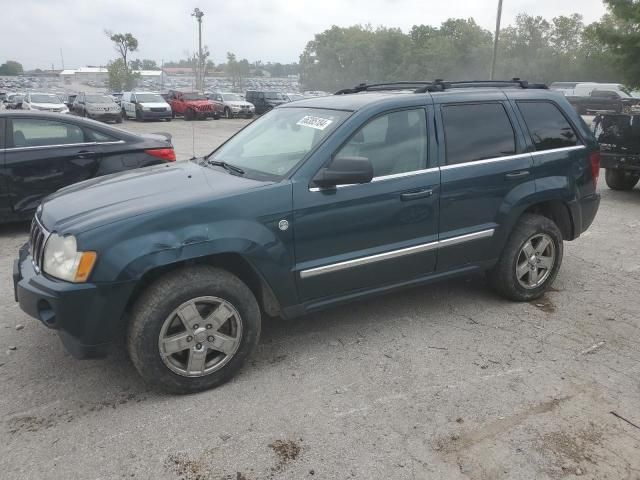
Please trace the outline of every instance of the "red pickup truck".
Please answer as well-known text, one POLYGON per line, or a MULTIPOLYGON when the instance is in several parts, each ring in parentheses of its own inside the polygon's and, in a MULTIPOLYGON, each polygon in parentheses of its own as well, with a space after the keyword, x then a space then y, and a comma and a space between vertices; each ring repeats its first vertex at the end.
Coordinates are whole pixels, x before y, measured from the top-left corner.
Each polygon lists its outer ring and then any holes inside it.
POLYGON ((219 119, 224 110, 224 106, 219 102, 214 102, 208 99, 205 95, 195 92, 188 92, 170 91, 167 100, 171 107, 173 117, 182 116, 188 121, 196 119, 203 119, 210 118, 219 119))

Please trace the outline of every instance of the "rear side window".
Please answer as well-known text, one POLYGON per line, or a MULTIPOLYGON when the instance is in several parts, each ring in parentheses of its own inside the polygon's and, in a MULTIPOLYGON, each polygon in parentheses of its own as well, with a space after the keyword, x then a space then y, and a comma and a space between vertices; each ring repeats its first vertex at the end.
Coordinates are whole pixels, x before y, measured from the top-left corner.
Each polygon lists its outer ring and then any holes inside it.
POLYGON ((442 107, 442 113, 446 143, 447 164, 451 165, 513 155, 516 149, 514 131, 503 105, 499 103, 451 105, 442 107))
POLYGON ((84 134, 81 128, 75 125, 57 121, 36 119, 18 119, 16 118, 12 120, 12 137, 14 147, 35 147, 55 145, 63 145, 84 143, 84 134))
POLYGON ((537 152, 551 149, 575 146, 581 144, 579 138, 571 125, 560 111, 557 106, 549 102, 517 102, 518 107, 523 117, 528 129, 537 152))

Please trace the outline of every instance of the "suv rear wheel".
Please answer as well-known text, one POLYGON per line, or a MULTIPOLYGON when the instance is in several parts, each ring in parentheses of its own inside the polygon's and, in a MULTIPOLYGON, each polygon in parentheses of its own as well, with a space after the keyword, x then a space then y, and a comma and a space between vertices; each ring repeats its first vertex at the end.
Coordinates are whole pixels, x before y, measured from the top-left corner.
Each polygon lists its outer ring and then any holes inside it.
POLYGON ((509 238, 498 263, 488 273, 488 278, 493 288, 500 294, 509 299, 517 301, 529 301, 542 296, 554 281, 561 265, 563 254, 563 247, 562 234, 554 222, 547 218, 539 215, 525 214, 519 220, 509 238))
POLYGON ((617 190, 629 190, 633 189, 640 179, 640 175, 635 174, 621 170, 607 168, 605 172, 605 180, 610 189, 617 190))
POLYGON ((127 342, 129 354, 137 370, 146 381, 172 393, 190 393, 204 390, 218 386, 229 380, 240 368, 258 343, 261 323, 259 306, 250 289, 237 277, 226 271, 208 266, 198 266, 170 273, 156 281, 143 293, 134 306, 128 331, 127 342))

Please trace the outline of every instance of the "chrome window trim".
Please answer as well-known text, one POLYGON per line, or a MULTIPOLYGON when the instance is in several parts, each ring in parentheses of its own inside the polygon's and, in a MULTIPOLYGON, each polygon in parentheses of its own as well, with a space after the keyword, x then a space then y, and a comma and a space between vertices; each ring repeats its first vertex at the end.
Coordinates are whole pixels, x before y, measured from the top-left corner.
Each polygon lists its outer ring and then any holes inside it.
POLYGON ((464 167, 474 165, 479 165, 493 163, 503 161, 507 161, 515 159, 524 158, 528 157, 531 154, 528 152, 526 153, 510 155, 505 156, 466 162, 455 164, 441 166, 441 170, 446 170, 464 167))
POLYGON ((533 156, 537 156, 546 154, 551 153, 566 151, 579 150, 584 149, 587 147, 584 145, 574 145, 576 146, 564 147, 556 148, 554 149, 542 150, 531 152, 532 157, 533 156))
POLYGON ((374 263, 381 261, 433 250, 440 247, 446 247, 493 236, 495 229, 488 229, 481 231, 472 233, 437 241, 404 248, 382 253, 322 266, 300 271, 300 278, 304 279, 327 273, 339 271, 358 266, 374 263))
MULTIPOLYGON (((439 166, 431 168, 416 170, 394 174, 375 177, 368 183, 374 183, 387 180, 407 177, 429 173, 435 172, 439 170, 439 166)), ((366 185, 366 183, 362 184, 352 184, 338 185, 334 187, 323 188, 317 187, 309 187, 309 191, 313 192, 317 192, 325 190, 331 190, 335 188, 340 188, 351 187, 359 185, 366 185)))
POLYGON ((449 165, 445 165, 441 167, 442 170, 446 170, 463 167, 474 165, 479 165, 503 161, 507 161, 515 159, 524 158, 529 155, 536 156, 557 152, 577 150, 587 148, 583 145, 575 145, 577 146, 563 147, 539 151, 527 152, 525 153, 492 158, 449 165))
POLYGON ((37 150, 49 148, 75 147, 85 146, 104 145, 109 145, 125 143, 124 139, 119 141, 107 142, 89 142, 66 144, 45 145, 39 146, 17 147, 6 147, 5 150, 10 151, 20 151, 37 150))

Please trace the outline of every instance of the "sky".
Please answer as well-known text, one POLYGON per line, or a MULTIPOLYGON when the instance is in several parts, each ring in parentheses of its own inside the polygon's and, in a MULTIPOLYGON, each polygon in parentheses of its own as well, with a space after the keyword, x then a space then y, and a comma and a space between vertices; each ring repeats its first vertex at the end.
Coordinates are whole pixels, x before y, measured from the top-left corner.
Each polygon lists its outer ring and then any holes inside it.
MULTIPOLYGON (((158 62, 181 59, 197 49, 197 34, 196 21, 190 14, 196 6, 206 13, 203 19, 203 44, 208 45, 214 63, 224 63, 228 51, 235 52, 238 58, 286 63, 297 61, 301 52, 314 35, 334 25, 343 26, 367 24, 401 28, 405 33, 415 24, 438 25, 448 18, 473 18, 484 28, 494 31, 497 0, 462 0, 444 1, 420 0, 84 0, 3 0, 2 15, 5 19, 0 30, 0 64, 9 59, 20 61, 25 68, 61 68, 61 49, 66 69, 89 65, 104 65, 117 55, 103 30, 132 33, 139 40, 139 49, 131 58, 149 58, 158 62)), ((601 0, 504 0, 502 26, 511 24, 519 12, 549 18, 579 12, 587 23, 597 20, 606 12, 601 0)))

